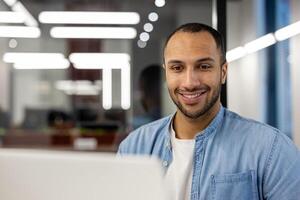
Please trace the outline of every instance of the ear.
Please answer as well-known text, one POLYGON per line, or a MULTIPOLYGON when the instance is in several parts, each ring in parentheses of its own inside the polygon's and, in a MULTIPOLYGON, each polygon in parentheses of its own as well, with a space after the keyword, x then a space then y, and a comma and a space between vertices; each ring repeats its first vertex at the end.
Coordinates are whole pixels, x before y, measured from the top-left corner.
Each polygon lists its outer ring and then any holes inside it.
POLYGON ((222 84, 224 84, 226 82, 227 76, 228 63, 226 61, 222 66, 221 72, 222 78, 222 84))

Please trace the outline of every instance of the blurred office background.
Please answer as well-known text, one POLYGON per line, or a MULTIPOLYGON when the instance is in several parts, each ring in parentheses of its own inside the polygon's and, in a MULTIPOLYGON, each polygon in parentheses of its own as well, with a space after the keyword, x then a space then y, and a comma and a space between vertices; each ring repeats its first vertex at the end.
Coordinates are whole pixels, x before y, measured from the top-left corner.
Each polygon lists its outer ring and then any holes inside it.
MULTIPOLYGON (((0 134, 2 147, 10 147, 100 151, 116 151, 119 143, 131 131, 143 124, 174 112, 175 108, 169 98, 164 79, 164 73, 161 67, 162 59, 162 48, 169 33, 181 24, 189 22, 198 22, 214 25, 216 0, 34 0, 0 0, 0 134)), ((227 54, 229 65, 226 98, 226 107, 247 117, 267 123, 280 129, 300 147, 300 105, 296 102, 300 102, 300 66, 300 12, 300 0, 227 0, 218 12, 226 16, 223 21, 219 20, 221 27, 226 28, 227 54)))

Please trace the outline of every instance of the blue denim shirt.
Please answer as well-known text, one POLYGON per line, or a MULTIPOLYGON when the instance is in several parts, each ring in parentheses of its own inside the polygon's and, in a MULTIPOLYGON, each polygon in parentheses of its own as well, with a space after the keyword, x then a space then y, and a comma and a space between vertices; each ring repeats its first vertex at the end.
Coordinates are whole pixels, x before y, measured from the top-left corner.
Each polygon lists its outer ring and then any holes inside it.
MULTIPOLYGON (((300 200, 300 152, 290 139, 278 130, 265 124, 244 118, 222 107, 217 115, 207 128, 198 134, 195 139, 195 146, 191 193, 190 200, 261 200, 265 199, 272 200, 300 200)), ((135 154, 156 156, 161 159, 163 167, 167 169, 172 160, 172 149, 170 139, 169 127, 172 120, 172 116, 167 117, 146 125, 132 132, 121 144, 119 148, 119 154, 135 154)))

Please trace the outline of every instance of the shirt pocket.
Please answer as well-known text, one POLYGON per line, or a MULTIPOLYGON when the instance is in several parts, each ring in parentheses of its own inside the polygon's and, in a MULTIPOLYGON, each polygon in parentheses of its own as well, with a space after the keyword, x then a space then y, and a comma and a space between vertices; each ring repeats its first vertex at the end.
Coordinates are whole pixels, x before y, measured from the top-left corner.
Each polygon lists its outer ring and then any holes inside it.
POLYGON ((210 195, 212 200, 258 200, 257 183, 256 172, 253 170, 248 170, 250 171, 239 173, 232 174, 216 175, 211 175, 210 190, 210 195))

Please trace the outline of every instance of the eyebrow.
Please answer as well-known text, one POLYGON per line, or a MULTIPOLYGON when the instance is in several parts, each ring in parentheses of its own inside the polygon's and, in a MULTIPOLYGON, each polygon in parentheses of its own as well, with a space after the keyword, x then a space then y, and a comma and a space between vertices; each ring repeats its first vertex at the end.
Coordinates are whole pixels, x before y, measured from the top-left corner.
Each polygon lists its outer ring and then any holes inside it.
MULTIPOLYGON (((198 63, 206 61, 215 62, 215 60, 213 58, 209 57, 206 57, 196 60, 197 64, 198 63)), ((166 64, 176 64, 183 63, 181 60, 171 60, 166 64)))

